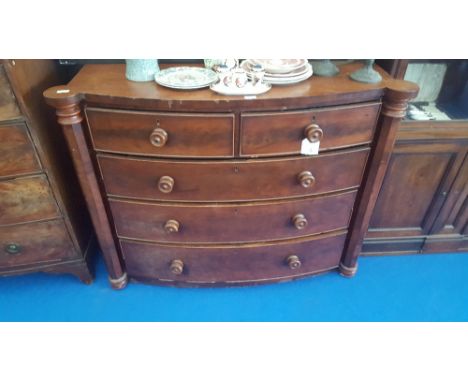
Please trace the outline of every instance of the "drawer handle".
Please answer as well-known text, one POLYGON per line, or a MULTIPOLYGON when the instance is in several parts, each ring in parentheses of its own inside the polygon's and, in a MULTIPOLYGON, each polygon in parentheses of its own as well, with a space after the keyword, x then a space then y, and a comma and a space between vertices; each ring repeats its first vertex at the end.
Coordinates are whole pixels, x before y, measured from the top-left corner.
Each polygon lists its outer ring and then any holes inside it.
POLYGON ((302 214, 296 214, 292 219, 292 221, 296 229, 301 230, 305 228, 307 226, 308 222, 304 215, 302 214))
POLYGON ((162 147, 167 143, 168 139, 168 136, 167 132, 163 129, 158 127, 153 130, 153 131, 150 136, 150 142, 153 146, 158 147, 162 147))
POLYGON ((170 265, 170 270, 173 274, 178 275, 182 274, 184 269, 184 264, 182 260, 177 259, 172 261, 170 265))
POLYGON ((171 219, 165 222, 164 228, 167 233, 175 233, 179 232, 180 223, 176 220, 171 219))
POLYGON ((168 176, 163 176, 159 179, 158 183, 158 187, 161 192, 165 193, 169 193, 173 190, 174 184, 174 180, 172 177, 168 176))
POLYGON ((316 124, 311 124, 306 127, 304 131, 305 136, 312 144, 321 140, 323 136, 323 130, 316 124))
POLYGON ((302 264, 298 256, 294 255, 291 255, 287 257, 286 262, 290 269, 294 270, 300 268, 302 264))
POLYGON ((301 185, 305 188, 307 188, 311 186, 315 183, 315 178, 310 171, 302 171, 297 177, 298 180, 301 185))
POLYGON ((15 243, 7 243, 4 248, 5 252, 11 255, 21 254, 22 248, 19 244, 15 243))

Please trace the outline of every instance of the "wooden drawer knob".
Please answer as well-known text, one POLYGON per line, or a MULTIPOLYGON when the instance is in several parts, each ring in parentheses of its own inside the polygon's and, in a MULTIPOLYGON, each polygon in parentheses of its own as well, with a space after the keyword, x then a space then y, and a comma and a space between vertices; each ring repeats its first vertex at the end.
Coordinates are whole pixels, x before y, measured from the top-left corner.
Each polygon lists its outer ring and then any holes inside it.
POLYGON ((308 222, 304 215, 302 214, 296 214, 292 219, 292 221, 296 229, 301 230, 305 228, 307 226, 308 222))
POLYGON ((167 233, 177 233, 179 230, 180 225, 178 221, 176 220, 171 219, 165 222, 164 228, 167 233))
POLYGON ((167 143, 168 139, 168 136, 167 132, 163 129, 158 127, 153 130, 153 131, 150 136, 150 142, 153 146, 158 147, 162 147, 167 143))
POLYGON ((286 262, 290 269, 294 270, 300 268, 302 264, 298 256, 294 255, 291 255, 287 257, 286 262))
POLYGON ((12 255, 20 254, 22 250, 22 248, 19 244, 15 243, 7 243, 4 247, 4 251, 9 254, 12 255))
POLYGON ((297 177, 299 183, 305 188, 307 188, 311 186, 315 183, 315 178, 310 171, 302 171, 297 177))
POLYGON ((321 140, 323 136, 323 132, 319 125, 315 124, 310 124, 312 125, 307 126, 304 131, 305 137, 312 143, 317 142, 321 140))
POLYGON ((184 269, 184 264, 182 260, 178 260, 178 259, 172 261, 170 265, 170 269, 173 274, 178 275, 182 274, 184 269))
POLYGON ((158 183, 158 187, 161 192, 165 193, 169 193, 173 190, 174 184, 174 180, 172 177, 168 176, 163 176, 159 179, 158 183))

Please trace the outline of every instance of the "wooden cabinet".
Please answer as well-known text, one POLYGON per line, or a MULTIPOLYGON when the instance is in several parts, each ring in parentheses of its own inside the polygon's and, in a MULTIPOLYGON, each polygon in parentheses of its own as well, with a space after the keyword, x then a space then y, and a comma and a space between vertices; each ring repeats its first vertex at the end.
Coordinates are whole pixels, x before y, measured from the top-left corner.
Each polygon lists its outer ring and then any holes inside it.
POLYGON ((131 83, 125 79, 124 65, 86 65, 68 85, 49 89, 44 93, 48 103, 56 108, 58 120, 62 126, 102 249, 113 288, 124 288, 128 278, 151 283, 186 285, 226 285, 260 283, 294 279, 335 269, 350 277, 356 272, 358 255, 394 140, 396 130, 408 100, 417 93, 416 85, 403 81, 397 81, 384 74, 382 83, 375 85, 357 83, 349 79, 349 73, 359 68, 360 63, 342 67, 341 75, 335 78, 314 78, 290 87, 275 87, 269 92, 254 99, 220 96, 207 89, 195 91, 170 90, 153 83, 131 83), (300 155, 303 139, 320 142, 320 152, 315 156, 300 155))
MULTIPOLYGON (((424 82, 433 88, 426 91, 426 99, 420 99, 422 105, 431 104, 430 92, 437 108, 447 113, 443 121, 437 118, 425 121, 403 120, 398 132, 396 142, 363 246, 363 255, 447 252, 466 251, 468 213, 467 209, 468 179, 468 94, 464 88, 468 90, 468 61, 464 60, 442 62, 438 60, 433 74, 434 80, 424 82), (445 74, 445 78, 437 80, 437 70, 445 74), (465 112, 467 120, 462 119, 465 112)), ((412 62, 393 62, 394 74, 403 78, 407 68, 411 68, 412 62)), ((431 63, 414 61, 419 65, 429 65, 431 63)))
POLYGON ((2 60, 0 64, 0 276, 19 274, 39 271, 53 273, 72 273, 88 284, 93 280, 87 264, 88 257, 94 249, 94 242, 88 214, 84 202, 60 128, 51 114, 46 109, 42 95, 44 89, 61 81, 58 68, 52 60, 2 60))

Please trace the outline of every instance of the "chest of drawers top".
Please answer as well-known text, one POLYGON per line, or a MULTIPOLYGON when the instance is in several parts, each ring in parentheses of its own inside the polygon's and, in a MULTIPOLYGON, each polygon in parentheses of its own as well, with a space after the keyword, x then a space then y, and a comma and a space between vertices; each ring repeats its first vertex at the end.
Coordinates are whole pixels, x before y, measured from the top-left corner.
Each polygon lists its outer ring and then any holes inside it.
POLYGON ((383 80, 377 84, 366 84, 353 81, 349 79, 349 74, 363 66, 359 63, 351 63, 340 67, 340 74, 332 78, 313 76, 308 80, 292 86, 275 86, 268 92, 259 96, 255 99, 246 99, 240 96, 228 96, 220 95, 208 89, 203 89, 192 91, 182 91, 165 88, 153 82, 140 83, 126 80, 125 75, 125 65, 113 64, 95 64, 85 65, 67 86, 68 93, 53 94, 53 89, 48 90, 46 96, 48 98, 85 100, 88 105, 127 109, 193 112, 234 112, 239 110, 248 111, 282 111, 327 106, 344 105, 379 100, 384 94, 386 89, 394 89, 398 91, 410 93, 417 91, 417 87, 412 83, 393 79, 377 66, 376 69, 381 73, 383 80))

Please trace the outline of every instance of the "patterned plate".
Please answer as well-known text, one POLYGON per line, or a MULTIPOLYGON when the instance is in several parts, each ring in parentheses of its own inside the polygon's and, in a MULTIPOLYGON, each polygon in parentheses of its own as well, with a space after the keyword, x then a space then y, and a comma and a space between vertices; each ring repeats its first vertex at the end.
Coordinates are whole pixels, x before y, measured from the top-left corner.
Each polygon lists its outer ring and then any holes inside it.
POLYGON ((171 88, 178 89, 197 89, 209 86, 218 80, 218 75, 213 71, 207 68, 191 67, 174 67, 162 70, 155 75, 155 81, 160 85, 171 88))
MULTIPOLYGON (((265 75, 269 77, 280 78, 290 78, 292 77, 301 75, 309 71, 310 66, 311 65, 306 62, 304 65, 298 68, 286 73, 272 73, 266 72, 265 75)), ((250 60, 246 60, 241 63, 241 68, 245 70, 249 76, 250 74, 251 76, 251 69, 253 65, 253 64, 250 60)))
POLYGON ((307 59, 250 59, 251 62, 262 65, 267 73, 287 73, 299 68, 303 66, 307 63, 307 59))

